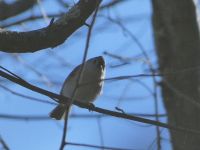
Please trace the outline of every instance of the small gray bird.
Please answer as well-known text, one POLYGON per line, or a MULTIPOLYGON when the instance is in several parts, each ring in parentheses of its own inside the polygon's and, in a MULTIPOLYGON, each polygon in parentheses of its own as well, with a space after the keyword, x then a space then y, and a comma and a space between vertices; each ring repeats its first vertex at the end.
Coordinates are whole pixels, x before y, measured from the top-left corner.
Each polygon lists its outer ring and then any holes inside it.
MULTIPOLYGON (((61 90, 60 94, 69 98, 74 98, 74 100, 89 103, 89 102, 93 102, 100 93, 103 85, 103 80, 105 76, 105 62, 103 56, 98 56, 100 57, 95 57, 90 59, 86 61, 84 65, 82 64, 78 65, 69 75, 66 79, 61 90), (80 76, 80 80, 78 88, 77 89, 76 86, 78 78, 80 76), (81 70, 82 65, 83 66, 84 66, 82 71, 81 76, 79 75, 81 70), (76 87, 76 90, 74 97, 73 94, 73 93, 76 87)), ((59 104, 56 108, 55 107, 51 113, 50 112, 50 117, 55 119, 58 120, 62 119, 66 115, 68 115, 70 108, 70 106, 66 106, 65 104, 59 104)))

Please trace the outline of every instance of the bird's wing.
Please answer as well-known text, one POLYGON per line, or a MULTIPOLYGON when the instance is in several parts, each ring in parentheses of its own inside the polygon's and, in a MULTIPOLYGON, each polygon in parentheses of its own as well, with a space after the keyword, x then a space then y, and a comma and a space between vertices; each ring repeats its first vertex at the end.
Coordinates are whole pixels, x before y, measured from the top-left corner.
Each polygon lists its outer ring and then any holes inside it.
POLYGON ((64 89, 64 85, 65 86, 68 84, 66 83, 70 81, 74 78, 77 78, 78 74, 79 69, 80 70, 81 65, 79 65, 74 69, 72 71, 65 80, 62 87, 60 94, 62 95, 64 89))

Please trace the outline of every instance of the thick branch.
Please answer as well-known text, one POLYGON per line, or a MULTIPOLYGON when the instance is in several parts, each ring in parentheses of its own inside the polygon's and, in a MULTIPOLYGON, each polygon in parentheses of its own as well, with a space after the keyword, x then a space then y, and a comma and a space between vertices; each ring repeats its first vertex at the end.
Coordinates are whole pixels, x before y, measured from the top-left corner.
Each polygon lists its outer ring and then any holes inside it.
POLYGON ((4 2, 5 1, 0 2, 0 21, 3 20, 4 20, 10 17, 16 16, 16 15, 21 13, 31 8, 37 1, 38 0, 19 0, 11 4, 8 4, 4 2))
POLYGON ((85 23, 85 20, 89 17, 101 0, 80 0, 74 7, 70 9, 68 13, 67 13, 57 20, 55 22, 51 21, 50 25, 44 28, 27 32, 15 32, 3 30, 0 31, 0 50, 6 52, 11 53, 15 53, 34 52, 43 49, 51 47, 52 48, 57 46, 61 44, 74 32, 85 23))
MULTIPOLYGON (((43 19, 43 15, 38 15, 34 16, 29 16, 25 18, 21 18, 12 22, 6 23, 8 22, 4 22, 1 24, 1 28, 5 28, 15 25, 20 25, 22 23, 35 20, 39 19, 43 19)), ((98 9, 102 10, 106 8, 108 8, 116 6, 118 4, 122 4, 120 3, 125 2, 127 1, 119 0, 114 0, 109 3, 105 5, 103 5, 98 9)), ((62 13, 58 13, 56 14, 48 14, 49 19, 50 18, 60 17, 64 14, 62 13)), ((62 3, 62 0, 61 1, 62 3)))

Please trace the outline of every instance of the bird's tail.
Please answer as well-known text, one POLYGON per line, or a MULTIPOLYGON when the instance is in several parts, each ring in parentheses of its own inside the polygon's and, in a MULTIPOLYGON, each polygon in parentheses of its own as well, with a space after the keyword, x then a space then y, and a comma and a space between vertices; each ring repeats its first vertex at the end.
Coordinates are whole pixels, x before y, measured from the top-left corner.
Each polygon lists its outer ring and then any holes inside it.
POLYGON ((64 119, 66 115, 68 115, 69 110, 69 106, 67 106, 63 104, 60 104, 51 111, 49 116, 54 119, 59 120, 64 119))

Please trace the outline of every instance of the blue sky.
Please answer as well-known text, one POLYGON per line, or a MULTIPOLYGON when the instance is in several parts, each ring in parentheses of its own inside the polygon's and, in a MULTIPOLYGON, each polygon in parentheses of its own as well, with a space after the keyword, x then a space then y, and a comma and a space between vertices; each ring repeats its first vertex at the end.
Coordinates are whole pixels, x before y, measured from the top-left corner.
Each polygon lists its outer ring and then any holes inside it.
MULTIPOLYGON (((87 59, 101 55, 106 59, 106 78, 125 75, 134 75, 142 73, 149 73, 148 64, 144 62, 145 58, 141 54, 141 50, 135 42, 130 37, 130 36, 117 25, 109 21, 105 18, 108 14, 113 18, 119 20, 140 42, 146 51, 151 61, 155 68, 157 68, 151 21, 151 0, 130 0, 109 10, 101 11, 98 15, 97 20, 94 28, 87 59), (130 64, 119 67, 111 67, 120 63, 120 61, 103 54, 105 51, 120 56, 131 59, 130 64)), ((75 66, 81 63, 86 39, 87 27, 82 27, 69 38, 61 45, 53 49, 47 49, 33 53, 13 55, 2 53, 3 58, 1 61, 1 65, 22 77, 26 80, 33 84, 51 91, 58 93, 65 79, 75 66)), ((156 149, 156 132, 155 127, 149 125, 113 117, 105 117, 100 119, 82 118, 71 118, 69 119, 67 139, 71 142, 98 145, 102 144, 99 128, 101 128, 104 146, 135 149, 139 150, 156 149)), ((59 149, 63 129, 63 121, 48 120, 44 121, 17 121, 0 119, 0 133, 12 150, 42 150, 46 149, 51 150, 59 149)), ((141 84, 141 82, 149 86, 152 91, 153 83, 151 78, 136 78, 138 79, 106 82, 104 86, 103 93, 94 103, 96 106, 111 110, 115 110, 116 106, 123 109, 127 113, 154 113, 154 103, 153 98, 147 90, 141 84)), ((31 115, 35 115, 48 116, 49 112, 56 106, 36 102, 11 94, 3 89, 1 89, 0 110, 0 114, 31 115)), ((1 84, 17 92, 25 94, 34 97, 51 101, 46 97, 6 81, 1 84)), ((36 29, 46 25, 43 19, 32 23, 26 23, 20 26, 16 26, 9 29, 21 31, 36 29)), ((66 12, 64 8, 61 9, 58 4, 52 1, 47 1, 42 4, 44 10, 49 13, 66 12)), ((166 138, 162 142, 163 149, 171 150, 168 132, 166 129, 161 129, 161 135, 166 138)), ((71 113, 76 115, 81 114, 88 114, 95 115, 96 113, 74 106, 71 113)), ((18 18, 41 13, 37 5, 31 12, 27 12, 18 18)), ((67 146, 66 149, 75 150, 91 150, 94 148, 88 148, 72 146, 67 146)), ((159 93, 159 113, 165 113, 159 93)), ((166 118, 159 119, 165 123, 166 118)), ((14 20, 6 20, 8 22, 14 20)))

